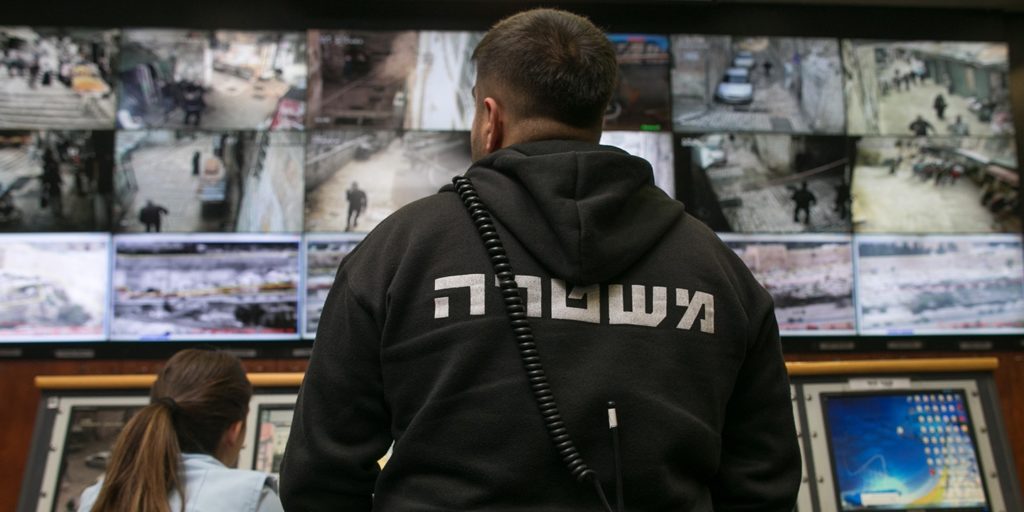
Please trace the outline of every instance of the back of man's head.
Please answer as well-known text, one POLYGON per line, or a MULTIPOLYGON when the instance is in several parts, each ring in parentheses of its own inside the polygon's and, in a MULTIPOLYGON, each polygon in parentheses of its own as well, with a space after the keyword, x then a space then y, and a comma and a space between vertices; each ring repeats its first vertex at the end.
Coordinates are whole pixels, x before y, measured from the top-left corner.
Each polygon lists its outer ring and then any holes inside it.
POLYGON ((585 18, 565 11, 549 9, 535 9, 511 16, 500 21, 482 39, 472 55, 477 64, 477 92, 495 96, 500 95, 512 114, 520 119, 546 118, 577 128, 600 129, 604 113, 616 85, 618 69, 614 47, 605 34, 585 18))

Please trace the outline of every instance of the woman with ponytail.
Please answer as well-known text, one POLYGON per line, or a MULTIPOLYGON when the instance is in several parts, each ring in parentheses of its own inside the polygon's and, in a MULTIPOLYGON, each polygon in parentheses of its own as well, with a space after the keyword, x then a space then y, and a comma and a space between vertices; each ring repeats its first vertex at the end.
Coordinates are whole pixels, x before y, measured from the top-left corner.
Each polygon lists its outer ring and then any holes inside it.
POLYGON ((274 480, 264 473, 234 469, 245 438, 245 420, 253 391, 239 360, 226 352, 189 349, 176 353, 159 373, 150 393, 150 403, 129 421, 115 443, 103 480, 83 492, 79 512, 120 512, 248 511, 269 512, 282 510, 274 480))

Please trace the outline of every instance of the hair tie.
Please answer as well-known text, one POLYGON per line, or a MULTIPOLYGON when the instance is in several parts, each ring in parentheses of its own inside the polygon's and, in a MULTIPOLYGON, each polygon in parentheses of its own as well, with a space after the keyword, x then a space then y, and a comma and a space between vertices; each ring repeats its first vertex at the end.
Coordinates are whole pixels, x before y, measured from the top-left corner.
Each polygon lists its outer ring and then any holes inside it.
POLYGON ((176 401, 172 398, 168 396, 165 396, 154 399, 153 402, 161 404, 167 408, 174 416, 182 411, 176 401))

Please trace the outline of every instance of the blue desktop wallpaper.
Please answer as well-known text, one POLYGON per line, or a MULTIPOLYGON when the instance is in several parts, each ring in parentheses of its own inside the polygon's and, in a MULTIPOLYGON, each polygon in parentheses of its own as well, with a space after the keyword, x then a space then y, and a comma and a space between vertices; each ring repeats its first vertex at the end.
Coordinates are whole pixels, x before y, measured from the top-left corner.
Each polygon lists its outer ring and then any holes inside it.
POLYGON ((958 391, 925 391, 894 394, 848 395, 824 395, 823 402, 833 469, 842 510, 988 510, 987 501, 980 473, 970 419, 963 393, 958 391))

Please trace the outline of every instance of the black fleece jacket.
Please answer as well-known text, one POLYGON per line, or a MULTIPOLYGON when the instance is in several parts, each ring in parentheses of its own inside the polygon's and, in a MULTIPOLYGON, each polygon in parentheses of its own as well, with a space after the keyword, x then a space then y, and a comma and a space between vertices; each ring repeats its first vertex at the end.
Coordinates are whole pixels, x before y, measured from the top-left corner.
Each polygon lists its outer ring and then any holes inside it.
MULTIPOLYGON (((792 511, 801 471, 786 375, 771 299, 740 261, 712 232, 654 186, 649 163, 614 148, 573 141, 540 141, 505 148, 475 163, 467 173, 494 217, 522 291, 546 371, 569 432, 586 461, 611 491, 613 455, 606 416, 606 402, 617 402, 626 509, 633 511, 792 511)), ((487 253, 458 196, 449 188, 409 205, 380 224, 342 263, 323 311, 307 375, 301 389, 281 473, 282 498, 287 510, 477 511, 600 511, 593 489, 575 482, 558 456, 532 397, 487 253), (383 472, 375 464, 394 441, 394 452, 383 472)))

